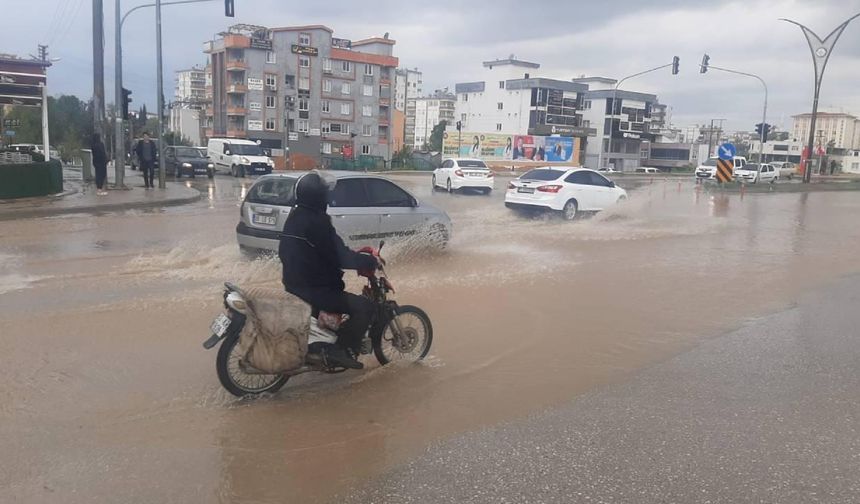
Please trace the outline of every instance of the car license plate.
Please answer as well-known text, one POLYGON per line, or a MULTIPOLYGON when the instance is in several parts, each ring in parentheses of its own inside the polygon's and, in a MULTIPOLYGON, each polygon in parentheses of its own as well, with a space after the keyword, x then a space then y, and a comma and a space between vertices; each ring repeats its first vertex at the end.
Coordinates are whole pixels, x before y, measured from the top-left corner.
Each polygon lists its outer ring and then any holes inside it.
POLYGON ((521 187, 517 189, 518 194, 519 193, 523 193, 532 194, 535 192, 535 188, 521 187))
POLYGON ((272 225, 276 225, 276 216, 268 216, 264 215, 254 214, 252 220, 255 224, 272 225))
POLYGON ((229 327, 231 323, 231 319, 226 315, 222 313, 217 317, 213 321, 210 327, 212 333, 220 337, 224 335, 229 327))

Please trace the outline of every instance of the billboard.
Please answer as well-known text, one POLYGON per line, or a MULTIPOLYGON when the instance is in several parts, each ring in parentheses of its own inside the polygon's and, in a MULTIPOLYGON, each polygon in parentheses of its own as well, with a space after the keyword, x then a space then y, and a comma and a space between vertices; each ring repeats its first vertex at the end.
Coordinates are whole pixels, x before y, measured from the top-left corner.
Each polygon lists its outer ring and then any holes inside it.
POLYGON ((545 137, 530 135, 516 135, 514 138, 514 146, 512 156, 512 160, 533 161, 545 161, 545 137))
POLYGON ((513 143, 514 135, 490 133, 462 132, 462 136, 455 130, 445 132, 443 136, 443 155, 449 157, 469 157, 487 160, 512 160, 513 143))
POLYGON ((573 158, 575 139, 571 137, 545 137, 545 145, 546 161, 553 162, 568 162, 572 159, 578 159, 578 154, 575 158, 573 158))

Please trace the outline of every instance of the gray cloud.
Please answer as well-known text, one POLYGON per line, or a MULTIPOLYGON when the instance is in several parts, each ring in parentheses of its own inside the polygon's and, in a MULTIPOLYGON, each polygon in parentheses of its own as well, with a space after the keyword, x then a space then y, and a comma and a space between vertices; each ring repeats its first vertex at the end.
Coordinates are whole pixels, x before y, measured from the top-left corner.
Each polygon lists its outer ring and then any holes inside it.
MULTIPOLYGON (((346 0, 300 3, 277 0, 236 0, 237 19, 224 18, 221 2, 164 7, 165 93, 169 99, 173 93, 173 70, 205 62, 201 44, 233 22, 278 26, 302 24, 327 24, 340 36, 356 39, 388 32, 397 40, 396 53, 403 65, 423 70, 426 91, 475 78, 480 73, 482 61, 515 53, 519 58, 541 63, 543 75, 566 79, 583 74, 619 77, 670 61, 673 55, 681 56, 682 74, 672 77, 667 70, 627 82, 625 88, 657 93, 662 101, 672 106, 675 124, 701 123, 715 117, 727 118, 729 128, 748 129, 761 118, 762 88, 755 80, 712 72, 700 76, 697 65, 703 52, 710 53, 712 64, 761 74, 770 85, 770 120, 790 127, 790 115, 807 111, 811 107, 812 69, 807 46, 798 27, 778 21, 781 16, 796 19, 825 35, 846 17, 860 11, 860 0, 802 1, 772 0, 692 2, 679 0, 594 2, 559 0, 525 2, 521 0, 408 2, 401 0, 380 0, 359 4, 346 0)), ((36 44, 50 41, 52 56, 63 58, 50 70, 51 92, 91 95, 90 0, 1 0, 5 13, 14 12, 15 24, 4 26, 4 51, 25 54, 34 53, 36 44)), ((134 92, 135 105, 146 102, 151 109, 155 99, 154 12, 145 9, 130 16, 124 32, 125 82, 134 92)), ((847 29, 832 58, 822 91, 822 107, 841 107, 860 115, 860 19, 847 29)), ((105 0, 106 73, 113 75, 113 2, 105 0)), ((107 78, 108 100, 112 100, 112 78, 107 78)), ((146 1, 123 2, 126 9, 146 1)))

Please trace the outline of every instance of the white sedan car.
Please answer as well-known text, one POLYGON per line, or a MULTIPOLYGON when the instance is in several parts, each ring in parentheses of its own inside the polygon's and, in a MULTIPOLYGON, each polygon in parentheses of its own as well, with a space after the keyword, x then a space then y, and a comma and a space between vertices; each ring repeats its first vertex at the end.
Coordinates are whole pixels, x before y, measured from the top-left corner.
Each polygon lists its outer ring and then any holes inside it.
POLYGON ((490 193, 494 187, 494 172, 482 161, 478 159, 447 159, 434 171, 432 179, 433 188, 444 187, 449 193, 464 188, 472 188, 480 190, 486 194, 490 193))
POLYGON ((746 182, 754 184, 760 182, 764 183, 766 182, 773 183, 777 181, 779 177, 779 172, 770 164, 766 163, 760 165, 756 163, 749 163, 734 171, 734 177, 740 182, 746 182))
POLYGON ((603 210, 626 199, 628 193, 613 182, 595 171, 578 167, 545 167, 532 170, 509 183, 505 198, 505 206, 514 209, 539 209, 560 211, 565 219, 570 220, 574 219, 580 211, 591 212, 603 210))

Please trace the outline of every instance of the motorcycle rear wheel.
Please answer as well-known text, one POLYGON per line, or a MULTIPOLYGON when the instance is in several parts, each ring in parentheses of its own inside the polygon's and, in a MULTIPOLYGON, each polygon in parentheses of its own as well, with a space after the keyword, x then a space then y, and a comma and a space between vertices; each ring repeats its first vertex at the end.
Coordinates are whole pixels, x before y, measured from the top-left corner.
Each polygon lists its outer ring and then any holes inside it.
POLYGON ((221 343, 216 360, 216 367, 219 380, 224 388, 233 395, 239 397, 253 396, 265 393, 274 393, 281 389, 289 379, 289 375, 269 374, 250 374, 243 371, 239 362, 241 358, 238 349, 240 330, 236 330, 221 343))
POLYGON ((433 333, 432 324, 427 314, 419 308, 414 306, 405 305, 398 307, 396 317, 402 329, 402 333, 400 338, 395 337, 394 320, 390 321, 383 330, 381 337, 375 340, 373 344, 374 354, 381 365, 386 365, 392 362, 416 362, 422 360, 429 352, 432 343, 433 333))

